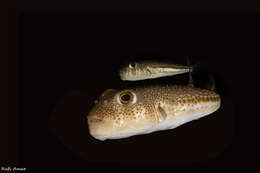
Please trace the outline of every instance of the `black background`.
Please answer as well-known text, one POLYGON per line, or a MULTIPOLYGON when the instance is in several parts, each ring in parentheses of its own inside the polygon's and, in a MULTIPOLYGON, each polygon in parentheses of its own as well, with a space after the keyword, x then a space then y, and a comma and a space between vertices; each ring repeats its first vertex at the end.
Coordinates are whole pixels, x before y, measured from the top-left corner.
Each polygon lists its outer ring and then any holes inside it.
MULTIPOLYGON (((18 138, 19 164, 34 172, 38 170, 55 171, 66 170, 77 171, 81 170, 85 171, 91 168, 100 169, 104 166, 116 168, 135 166, 146 166, 152 168, 159 165, 169 166, 187 165, 193 168, 206 164, 213 166, 225 165, 236 156, 234 146, 236 130, 234 128, 235 105, 236 80, 238 75, 234 69, 243 64, 245 55, 250 56, 249 50, 245 46, 245 42, 251 37, 250 32, 253 27, 252 15, 244 13, 232 13, 216 12, 212 13, 159 11, 155 12, 127 11, 31 11, 22 10, 18 16, 18 122, 18 138), (216 76, 217 90, 224 99, 223 103, 225 107, 211 117, 206 118, 173 130, 119 140, 111 141, 104 143, 94 140, 88 133, 87 125, 84 118, 91 107, 95 98, 104 90, 108 88, 116 88, 131 87, 135 84, 120 81, 117 72, 121 65, 129 60, 142 59, 172 59, 180 63, 185 63, 185 55, 190 55, 192 63, 201 62, 208 62, 201 76, 211 72, 216 76)), ((171 83, 175 79, 167 78, 163 80, 148 81, 141 83, 145 85, 161 82, 171 83)), ((181 75, 175 80, 185 84, 187 76, 181 75)), ((194 75, 195 83, 200 80, 200 74, 194 75)))

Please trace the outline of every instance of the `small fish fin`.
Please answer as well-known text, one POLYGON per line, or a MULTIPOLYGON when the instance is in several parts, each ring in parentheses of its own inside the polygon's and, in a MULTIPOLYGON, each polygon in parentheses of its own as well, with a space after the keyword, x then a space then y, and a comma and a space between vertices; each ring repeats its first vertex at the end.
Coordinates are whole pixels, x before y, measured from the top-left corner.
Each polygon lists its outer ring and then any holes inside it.
POLYGON ((151 74, 152 74, 151 68, 149 66, 145 69, 151 74))
POLYGON ((158 118, 159 116, 159 120, 160 122, 165 120, 167 116, 167 115, 164 109, 160 106, 157 107, 158 116, 159 114, 158 118))
POLYGON ((209 83, 207 88, 210 90, 215 91, 216 91, 216 85, 215 87, 216 83, 215 85, 215 79, 213 75, 211 74, 209 74, 209 83))
POLYGON ((193 73, 199 71, 200 67, 201 67, 201 63, 197 63, 189 66, 191 72, 193 73))
POLYGON ((199 71, 203 66, 206 66, 206 62, 201 62, 201 61, 194 64, 192 64, 191 65, 190 60, 189 56, 185 57, 187 58, 186 62, 187 60, 187 65, 192 73, 199 71))
MULTIPOLYGON (((194 70, 189 70, 189 77, 188 86, 193 87, 194 87, 192 76, 192 71, 194 70)), ((190 67, 192 67, 190 65, 190 60, 188 55, 186 58, 187 62, 187 66, 190 67)), ((191 69, 192 69, 193 68, 191 68, 191 69)))

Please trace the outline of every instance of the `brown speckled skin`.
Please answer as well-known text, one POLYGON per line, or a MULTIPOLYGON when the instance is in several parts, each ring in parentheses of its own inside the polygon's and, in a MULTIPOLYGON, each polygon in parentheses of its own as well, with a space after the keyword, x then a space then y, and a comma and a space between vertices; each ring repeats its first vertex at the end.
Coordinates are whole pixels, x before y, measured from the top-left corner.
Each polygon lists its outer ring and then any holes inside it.
POLYGON ((136 102, 128 105, 122 105, 117 101, 120 91, 110 89, 103 92, 98 101, 90 112, 88 118, 90 133, 93 136, 104 135, 108 135, 120 133, 127 133, 133 131, 152 127, 163 119, 162 114, 158 113, 158 107, 161 107, 166 113, 168 119, 178 115, 181 115, 188 111, 195 111, 201 109, 205 109, 206 112, 208 108, 216 103, 220 104, 220 96, 216 93, 209 90, 185 86, 178 86, 152 86, 133 89, 129 90, 136 95, 136 102))

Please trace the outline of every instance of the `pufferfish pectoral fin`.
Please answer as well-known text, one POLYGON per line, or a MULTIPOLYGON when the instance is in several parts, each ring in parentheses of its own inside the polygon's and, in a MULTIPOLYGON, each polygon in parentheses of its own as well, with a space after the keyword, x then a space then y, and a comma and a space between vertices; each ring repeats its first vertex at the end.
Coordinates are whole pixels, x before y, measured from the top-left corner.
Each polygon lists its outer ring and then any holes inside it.
POLYGON ((160 122, 165 120, 167 116, 167 115, 164 109, 160 106, 158 106, 157 109, 159 120, 160 122))

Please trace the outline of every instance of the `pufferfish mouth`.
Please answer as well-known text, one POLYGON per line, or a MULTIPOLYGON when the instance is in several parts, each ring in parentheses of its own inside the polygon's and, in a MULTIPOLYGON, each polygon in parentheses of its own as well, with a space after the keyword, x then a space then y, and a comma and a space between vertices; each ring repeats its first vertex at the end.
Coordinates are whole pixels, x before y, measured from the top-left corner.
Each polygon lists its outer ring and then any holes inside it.
POLYGON ((140 125, 136 125, 136 124, 130 127, 130 126, 123 127, 119 128, 113 128, 109 121, 107 125, 107 123, 103 121, 103 122, 93 118, 94 119, 88 120, 92 122, 93 123, 89 124, 89 129, 90 135, 96 139, 103 141, 109 139, 118 139, 133 136, 139 134, 145 134, 153 130, 152 126, 144 125, 141 129, 140 125), (94 124, 93 122, 94 120, 95 122, 94 124))
POLYGON ((151 132, 151 129, 140 129, 136 131, 129 131, 113 133, 103 134, 103 131, 101 132, 97 130, 98 131, 91 131, 90 129, 90 134, 95 138, 102 141, 109 139, 118 139, 132 136, 137 135, 146 134, 151 132))

